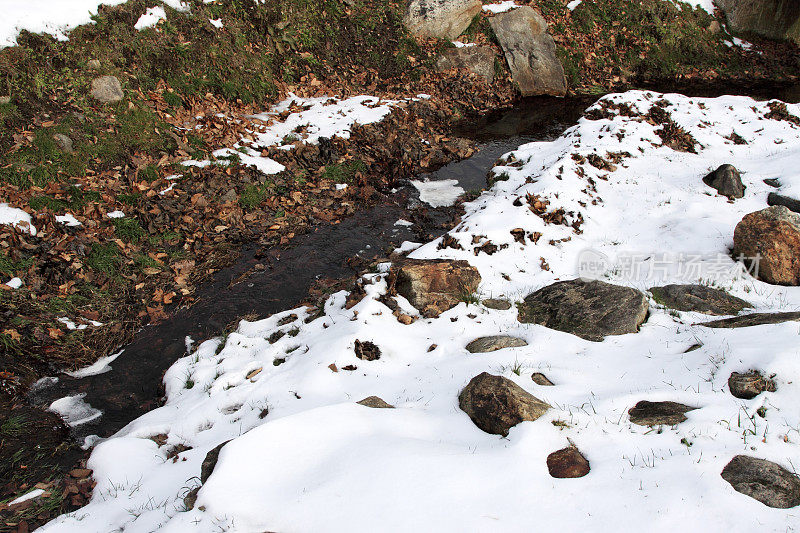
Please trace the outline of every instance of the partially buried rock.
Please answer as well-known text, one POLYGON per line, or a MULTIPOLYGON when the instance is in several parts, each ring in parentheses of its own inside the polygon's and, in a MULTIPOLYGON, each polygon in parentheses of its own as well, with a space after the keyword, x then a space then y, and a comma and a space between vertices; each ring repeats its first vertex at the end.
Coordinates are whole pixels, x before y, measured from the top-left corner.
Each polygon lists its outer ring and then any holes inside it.
POLYGON ((465 348, 471 353, 485 353, 511 347, 518 347, 527 346, 527 342, 523 339, 505 335, 498 336, 493 336, 481 337, 470 342, 465 348))
POLYGON ((489 298, 491 299, 486 299, 481 302, 483 306, 490 309, 499 310, 509 310, 512 306, 510 302, 506 300, 501 299, 497 299, 489 298))
POLYGON ((364 406, 372 408, 394 408, 394 405, 389 404, 379 397, 375 396, 370 396, 363 399, 357 403, 364 406))
POLYGON ((555 478, 579 478, 587 475, 590 471, 590 466, 589 462, 576 447, 571 446, 552 453, 547 456, 547 465, 550 475, 555 478))
POLYGON ((378 360, 381 355, 380 349, 373 343, 369 341, 362 341, 355 339, 354 349, 356 357, 363 360, 370 361, 378 360))
POLYGON ((767 204, 770 206, 783 206, 796 213, 800 213, 800 200, 779 194, 775 193, 769 193, 767 200, 767 204))
POLYGON ((732 165, 726 164, 721 166, 703 178, 703 182, 707 185, 717 190, 718 194, 728 197, 730 199, 744 197, 745 188, 738 170, 732 165))
POLYGON ((503 49, 514 80, 523 96, 543 95, 564 96, 567 91, 567 83, 563 68, 557 55, 555 42, 547 30, 547 23, 540 13, 529 6, 524 6, 505 13, 498 14, 490 19, 490 25, 503 49))
POLYGON ((734 397, 742 399, 751 399, 763 392, 773 392, 777 389, 774 381, 765 377, 758 371, 752 370, 745 373, 732 372, 728 380, 729 390, 734 397))
POLYGON ((74 152, 73 142, 71 138, 64 134, 58 133, 53 135, 53 138, 56 144, 63 152, 70 153, 74 152))
POLYGON ((697 408, 670 401, 660 402, 639 401, 636 406, 628 411, 631 422, 640 426, 676 425, 688 419, 685 413, 697 408))
POLYGON ((766 460, 743 455, 737 455, 726 465, 721 474, 722 478, 726 481, 738 492, 749 496, 770 507, 785 509, 800 505, 800 481, 798 477, 776 463, 766 460))
POLYGON ((209 451, 203 461, 201 467, 200 481, 203 485, 213 472, 218 460, 221 449, 230 441, 225 441, 209 451))
POLYGON ((102 76, 92 81, 91 94, 93 97, 103 103, 113 103, 121 101, 124 97, 121 85, 118 79, 114 76, 102 76))
POLYGON ((465 69, 484 78, 487 83, 491 83, 494 79, 495 65, 495 53, 493 47, 485 46, 466 46, 458 48, 450 48, 443 51, 437 62, 436 66, 438 70, 443 71, 453 69, 465 69))
POLYGON ((435 317, 473 295, 476 291, 481 278, 477 270, 465 261, 443 260, 419 260, 409 259, 400 264, 394 275, 394 287, 398 294, 403 296, 426 317, 435 317))
POLYGON ((488 433, 507 436, 510 428, 515 426, 523 421, 533 421, 539 418, 550 408, 548 404, 538 399, 507 378, 500 376, 495 376, 485 372, 473 378, 461 392, 459 396, 459 407, 466 413, 479 428, 488 433))
POLYGON ((702 326, 713 328, 731 329, 745 327, 749 327, 772 324, 777 324, 792 321, 796 321, 800 320, 800 312, 782 312, 780 313, 753 313, 730 318, 695 324, 702 326))
POLYGON ((407 5, 407 10, 404 22, 411 32, 418 37, 453 40, 466 30, 475 16, 481 12, 482 4, 481 0, 411 0, 407 5))
POLYGON ((734 315, 746 308, 752 307, 748 302, 733 296, 724 291, 701 285, 668 285, 660 287, 654 287, 650 289, 656 302, 669 308, 681 311, 690 311, 713 315, 734 315))
POLYGON ((532 381, 538 385, 543 386, 554 386, 553 382, 547 378, 547 376, 542 373, 536 372, 531 375, 532 381))
POLYGON ((635 333, 646 318, 649 307, 648 300, 640 291, 627 287, 614 285, 599 281, 586 281, 577 279, 555 283, 529 295, 520 306, 518 318, 519 322, 540 324, 549 328, 570 333, 591 341, 601 341, 605 336, 635 333))
POLYGON ((786 206, 774 206, 746 215, 736 227, 734 233, 734 255, 742 258, 750 267, 753 275, 768 283, 783 285, 800 285, 800 215, 791 211, 786 206))

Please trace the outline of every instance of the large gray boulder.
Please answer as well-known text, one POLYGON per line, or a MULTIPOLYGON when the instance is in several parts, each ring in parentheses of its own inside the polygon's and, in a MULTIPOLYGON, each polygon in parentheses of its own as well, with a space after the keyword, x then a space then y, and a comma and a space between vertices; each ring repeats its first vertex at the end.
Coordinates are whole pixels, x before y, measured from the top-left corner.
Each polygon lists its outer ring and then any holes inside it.
POLYGON ((484 372, 472 379, 459 395, 459 407, 468 414, 477 427, 488 433, 507 436, 510 428, 515 426, 523 421, 533 421, 539 418, 549 409, 550 405, 538 399, 507 378, 493 375, 484 372))
POLYGON ((436 38, 453 40, 466 30, 475 16, 482 11, 482 0, 411 0, 408 5, 405 20, 406 27, 416 36, 426 38, 436 38))
POLYGON ((724 13, 730 28, 737 32, 750 32, 774 39, 787 39, 800 43, 800 3, 796 0, 715 0, 715 4, 724 13))
POLYGON ((471 46, 456 48, 450 48, 444 51, 437 61, 436 66, 438 70, 443 71, 453 69, 465 69, 484 78, 489 83, 493 82, 495 69, 494 67, 495 55, 494 49, 490 46, 471 46))
POLYGON ((556 47, 552 38, 547 32, 547 23, 538 11, 528 6, 524 6, 505 13, 498 14, 490 19, 491 26, 503 49, 514 80, 523 96, 542 95, 564 96, 568 90, 563 68, 556 54, 556 47))
POLYGON ((770 507, 783 509, 790 508, 800 505, 800 479, 783 467, 773 462, 766 460, 743 455, 737 455, 724 468, 721 475, 736 491, 751 497, 770 507))
POLYGON ((639 291, 631 288, 609 284, 601 281, 587 281, 577 279, 555 283, 529 295, 519 307, 519 322, 540 324, 549 328, 570 333, 591 341, 601 341, 605 336, 635 333, 646 318, 649 307, 647 298, 639 291))
POLYGON ((702 285, 667 285, 660 287, 654 287, 650 289, 656 302, 668 308, 682 311, 697 312, 712 315, 736 315, 744 309, 752 307, 748 302, 733 296, 722 290, 702 285))

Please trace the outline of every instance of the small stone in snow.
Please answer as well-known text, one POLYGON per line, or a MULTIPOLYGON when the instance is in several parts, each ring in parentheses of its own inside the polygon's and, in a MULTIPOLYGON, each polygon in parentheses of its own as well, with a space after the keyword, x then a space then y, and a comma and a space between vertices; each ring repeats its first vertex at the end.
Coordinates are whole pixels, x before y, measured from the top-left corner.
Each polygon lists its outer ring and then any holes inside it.
POLYGON ((732 372, 728 380, 729 390, 734 397, 742 399, 751 399, 756 397, 762 392, 773 392, 777 389, 773 380, 766 378, 758 371, 753 370, 745 373, 732 372))
POLYGON ((394 405, 389 404, 379 397, 375 396, 370 396, 357 402, 359 404, 371 408, 394 408, 394 405))
POLYGON ((527 346, 527 342, 520 338, 504 335, 492 336, 481 337, 470 342, 465 348, 471 353, 487 353, 510 347, 518 347, 527 346))
POLYGON ((556 478, 579 478, 587 475, 590 471, 590 466, 589 462, 576 447, 572 446, 553 452, 547 456, 547 465, 550 476, 556 478))
POLYGON ((533 373, 531 377, 532 381, 538 385, 543 386, 554 386, 554 383, 551 381, 542 373, 536 372, 538 373, 533 373))

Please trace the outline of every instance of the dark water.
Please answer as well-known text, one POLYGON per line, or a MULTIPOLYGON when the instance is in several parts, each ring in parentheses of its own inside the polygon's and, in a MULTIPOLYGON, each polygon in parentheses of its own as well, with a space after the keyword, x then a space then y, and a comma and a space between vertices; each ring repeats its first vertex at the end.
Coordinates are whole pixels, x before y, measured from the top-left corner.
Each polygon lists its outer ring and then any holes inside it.
MULTIPOLYGON (((406 240, 427 241, 444 232, 457 222, 457 211, 451 208, 430 209, 413 200, 414 191, 406 187, 382 205, 362 210, 337 225, 321 225, 309 233, 296 238, 290 247, 263 250, 254 246, 245 247, 237 263, 217 273, 214 280, 198 288, 192 308, 176 310, 166 322, 144 328, 113 363, 107 373, 76 379, 62 374, 54 385, 40 388, 30 395, 34 403, 45 407, 58 398, 84 393, 85 401, 103 413, 100 418, 72 429, 76 437, 90 435, 109 436, 137 417, 159 404, 163 374, 176 360, 186 354, 185 337, 203 340, 219 334, 231 323, 248 314, 264 317, 300 305, 317 281, 323 278, 341 279, 354 275, 366 264, 382 256, 406 240), (394 225, 399 218, 416 222, 412 228, 394 225), (254 270, 259 262, 266 268, 254 270)), ((486 175, 500 156, 526 142, 552 140, 577 121, 584 109, 597 99, 592 98, 532 98, 523 100, 513 109, 466 120, 452 133, 478 141, 478 150, 471 158, 450 164, 433 173, 420 177, 424 179, 456 179, 466 191, 484 189, 486 175)), ((713 96, 721 94, 741 94, 764 98, 768 95, 791 102, 800 101, 800 86, 757 90, 753 89, 686 87, 668 91, 697 96, 713 96)))

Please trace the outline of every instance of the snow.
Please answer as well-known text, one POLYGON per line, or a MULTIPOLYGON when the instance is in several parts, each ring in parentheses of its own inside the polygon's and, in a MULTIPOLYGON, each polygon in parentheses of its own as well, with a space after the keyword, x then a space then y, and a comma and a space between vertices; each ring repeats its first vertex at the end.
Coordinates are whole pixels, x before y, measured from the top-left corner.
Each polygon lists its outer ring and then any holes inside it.
POLYGON ((676 0, 689 5, 695 8, 703 9, 710 14, 714 15, 715 9, 714 0, 676 0))
POLYGON ((16 289, 20 288, 23 284, 22 280, 18 277, 13 277, 4 284, 12 289, 16 289))
POLYGON ((518 7, 514 0, 505 0, 499 3, 487 4, 483 5, 483 10, 495 14, 507 12, 518 7))
POLYGON ((30 214, 18 208, 11 207, 6 203, 0 203, 0 224, 16 226, 24 231, 28 231, 30 234, 35 236, 37 232, 36 228, 32 224, 32 220, 30 214))
POLYGON ((477 43, 466 43, 459 41, 452 41, 452 44, 457 48, 463 48, 472 47, 477 45, 477 43))
POLYGON ((212 25, 218 29, 222 29, 223 27, 223 23, 221 19, 209 19, 209 21, 212 25))
POLYGON ((147 8, 145 13, 139 18, 134 27, 135 29, 140 31, 144 29, 154 27, 162 20, 166 20, 166 13, 163 7, 159 6, 147 8))
POLYGON ((17 505, 18 504, 32 499, 37 498, 46 492, 42 489, 35 489, 15 499, 8 503, 9 506, 17 505))
POLYGON ((460 195, 464 193, 464 189, 459 186, 457 180, 441 180, 423 181, 417 180, 411 181, 412 185, 417 188, 420 194, 420 200, 434 207, 441 207, 453 205, 460 195))
MULTIPOLYGON (((17 36, 22 29, 35 33, 45 33, 51 35, 60 40, 67 40, 70 29, 83 24, 91 23, 91 17, 97 13, 98 6, 102 4, 113 6, 125 3, 127 0, 30 0, 23 2, 16 0, 0 0, 0 8, 4 14, 0 22, 0 48, 15 45, 17 36)), ((175 9, 184 11, 189 8, 179 0, 166 0, 162 3, 175 9)))
POLYGON ((572 0, 567 4, 567 8, 571 11, 572 11, 579 6, 582 2, 582 0, 572 0))
MULTIPOLYGON (((670 532, 687 528, 712 532, 794 530, 799 519, 798 509, 772 509, 737 492, 719 476, 732 456, 744 453, 792 467, 800 464, 800 380, 800 324, 795 322, 730 330, 703 328, 704 314, 669 312, 654 303, 640 332, 593 342, 537 325, 519 324, 515 307, 503 312, 464 302, 438 317, 402 325, 379 299, 387 293, 387 263, 365 277, 365 298, 346 310, 347 292, 331 294, 321 316, 310 321, 308 308, 291 309, 257 322, 243 321, 229 336, 201 342, 164 374, 166 403, 96 445, 89 460, 97 485, 90 505, 45 525, 42 532, 160 531, 595 531, 600 523, 624 531, 670 532), (458 407, 458 393, 473 376, 485 371, 507 377, 553 407, 539 420, 516 425, 505 438, 483 433, 458 407), (631 424, 626 413, 639 400, 671 400, 698 407, 679 426, 650 429, 631 424), (546 456, 573 441, 591 462, 591 473, 580 479, 552 479, 547 473, 546 456), (746 401, 734 398, 726 389, 729 373, 755 368, 776 376, 777 390, 746 401), (464 347, 477 336, 502 334, 525 338, 529 346, 470 355, 464 347), (199 484, 200 465, 209 450, 228 440, 192 511, 184 510, 182 497, 199 484), (359 361, 352 350, 356 339, 377 343, 383 353, 377 361, 359 361), (373 410, 354 403, 373 394, 397 407, 373 410), (531 381, 532 372, 543 372, 556 386, 540 388, 531 381), (150 437, 166 433, 167 445, 159 447, 150 437), (293 332, 270 344, 269 338, 277 331, 293 332), (190 448, 167 460, 178 444, 190 448)), ((555 141, 523 144, 493 171, 509 175, 466 206, 462 222, 449 233, 465 250, 439 249, 439 238, 412 252, 414 258, 448 258, 468 261, 482 273, 479 296, 519 301, 534 290, 581 273, 580 259, 603 257, 594 274, 608 281, 642 289, 673 282, 713 283, 752 303, 756 311, 800 310, 800 287, 769 286, 752 278, 727 256, 735 226, 744 214, 764 208, 770 188, 761 180, 778 175, 787 188, 800 185, 800 128, 789 122, 766 119, 768 104, 743 97, 698 98, 633 91, 603 98, 606 102, 627 104, 643 113, 663 98, 674 121, 697 138, 697 155, 663 147, 653 124, 616 113, 599 120, 582 119, 555 141), (701 177, 724 162, 737 165, 747 187, 746 197, 731 203, 703 184, 701 177), (526 207, 527 193, 548 199, 551 206, 584 216, 580 235, 567 226, 547 224, 526 207), (582 156, 628 151, 612 172, 579 162, 582 156), (544 234, 537 243, 517 244, 509 231, 519 227, 544 234), (503 247, 491 256, 473 251, 474 235, 503 247), (681 256, 699 260, 700 270, 679 269, 681 256), (739 146, 726 138, 733 130, 749 142, 739 146), (660 256, 668 256, 664 268, 651 268, 660 256), (627 270, 627 259, 644 268, 627 270)), ((401 310, 419 316, 405 299, 397 297, 401 310)), ((789 112, 800 115, 800 106, 788 105, 789 112)))
POLYGON ((73 427, 81 425, 96 419, 102 415, 101 411, 92 407, 84 401, 85 393, 65 397, 55 401, 50 405, 49 409, 59 415, 68 425, 73 427))
POLYGON ((57 222, 63 224, 67 225, 69 227, 75 227, 80 226, 83 224, 75 218, 73 214, 67 213, 65 215, 57 216, 55 217, 57 222))
POLYGON ((124 212, 123 212, 119 210, 114 210, 116 211, 108 212, 107 215, 110 218, 124 218, 125 216, 124 212))
POLYGON ((64 372, 68 375, 74 378, 84 378, 90 376, 102 374, 112 369, 111 363, 122 354, 124 350, 120 350, 120 351, 105 357, 99 359, 93 364, 78 370, 70 372, 64 372))

